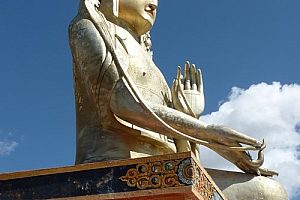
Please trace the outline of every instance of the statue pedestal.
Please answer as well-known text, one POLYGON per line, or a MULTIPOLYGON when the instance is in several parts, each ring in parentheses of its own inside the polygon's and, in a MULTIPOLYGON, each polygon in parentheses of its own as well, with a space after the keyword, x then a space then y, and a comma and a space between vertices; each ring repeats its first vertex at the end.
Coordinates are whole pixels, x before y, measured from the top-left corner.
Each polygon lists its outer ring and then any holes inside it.
POLYGON ((212 199, 219 200, 224 200, 226 199, 220 190, 205 170, 190 152, 156 156, 133 159, 103 162, 79 165, 67 167, 49 169, 3 174, 0 175, 0 200, 23 199, 85 199, 109 199, 156 200, 160 199, 169 200, 181 200, 185 199, 194 200, 208 200, 212 199))

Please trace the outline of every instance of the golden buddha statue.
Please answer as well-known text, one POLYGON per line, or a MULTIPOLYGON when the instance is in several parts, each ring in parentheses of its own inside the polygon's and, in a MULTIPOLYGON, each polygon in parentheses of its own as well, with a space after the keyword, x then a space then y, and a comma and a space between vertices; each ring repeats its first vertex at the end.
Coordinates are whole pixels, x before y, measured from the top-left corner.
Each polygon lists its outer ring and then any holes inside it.
POLYGON ((201 71, 188 62, 185 64, 183 76, 179 67, 177 71, 177 75, 170 90, 164 77, 151 58, 151 43, 149 39, 149 31, 155 22, 158 0, 81 0, 78 14, 71 23, 69 29, 70 44, 72 52, 74 65, 74 75, 76 103, 76 121, 77 125, 76 164, 99 161, 122 159, 187 151, 197 152, 196 144, 204 145, 210 148, 228 160, 247 173, 267 175, 273 175, 277 173, 261 167, 264 160, 263 154, 264 142, 260 142, 253 138, 226 127, 206 124, 200 121, 199 117, 204 108, 203 88, 201 71), (258 151, 258 160, 253 160, 247 150, 258 151))

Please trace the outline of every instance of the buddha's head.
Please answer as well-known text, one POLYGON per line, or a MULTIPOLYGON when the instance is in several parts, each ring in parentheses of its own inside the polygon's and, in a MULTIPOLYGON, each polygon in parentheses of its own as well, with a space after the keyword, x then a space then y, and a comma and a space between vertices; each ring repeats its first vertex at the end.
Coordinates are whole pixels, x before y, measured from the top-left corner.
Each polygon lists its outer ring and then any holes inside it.
POLYGON ((158 4, 158 0, 101 0, 99 10, 104 13, 108 20, 112 21, 112 22, 122 26, 131 30, 136 36, 140 36, 144 34, 149 31, 152 27, 155 21, 156 17, 156 11, 158 4))

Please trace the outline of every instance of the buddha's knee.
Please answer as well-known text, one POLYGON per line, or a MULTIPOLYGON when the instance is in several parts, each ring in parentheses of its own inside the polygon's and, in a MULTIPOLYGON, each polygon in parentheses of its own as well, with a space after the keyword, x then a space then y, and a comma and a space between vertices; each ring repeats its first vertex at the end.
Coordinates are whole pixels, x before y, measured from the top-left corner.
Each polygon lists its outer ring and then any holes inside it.
POLYGON ((283 186, 273 179, 261 176, 256 176, 249 174, 242 173, 236 172, 231 172, 216 170, 206 169, 218 186, 223 192, 226 197, 231 200, 251 200, 255 199, 272 200, 288 200, 288 195, 283 186))

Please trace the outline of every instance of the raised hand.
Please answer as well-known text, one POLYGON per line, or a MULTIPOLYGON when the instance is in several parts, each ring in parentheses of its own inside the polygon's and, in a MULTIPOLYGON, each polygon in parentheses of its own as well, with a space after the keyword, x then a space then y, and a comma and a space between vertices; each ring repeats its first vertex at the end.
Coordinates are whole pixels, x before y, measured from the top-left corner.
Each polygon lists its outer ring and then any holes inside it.
POLYGON ((172 97, 173 105, 174 109, 178 110, 196 118, 199 118, 201 113, 203 112, 205 103, 204 99, 203 88, 202 78, 202 74, 200 69, 197 70, 194 64, 191 65, 187 60, 184 69, 184 76, 182 76, 180 67, 178 66, 176 79, 174 79, 171 92, 172 92, 172 97))

